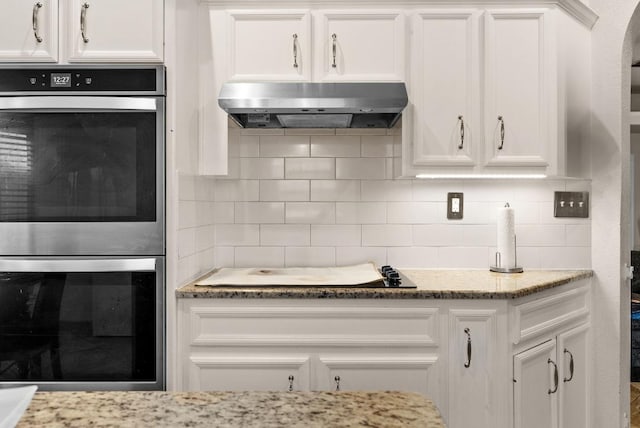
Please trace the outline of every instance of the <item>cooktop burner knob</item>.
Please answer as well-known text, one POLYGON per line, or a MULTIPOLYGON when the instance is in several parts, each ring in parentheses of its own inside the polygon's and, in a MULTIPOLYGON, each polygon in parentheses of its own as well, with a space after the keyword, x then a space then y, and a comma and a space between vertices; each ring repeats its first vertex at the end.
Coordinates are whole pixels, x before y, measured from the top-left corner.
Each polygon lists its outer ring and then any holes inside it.
POLYGON ((381 274, 385 277, 386 277, 388 272, 393 270, 393 268, 392 267, 388 265, 385 265, 380 268, 380 270, 381 274))
POLYGON ((389 285, 391 287, 398 287, 401 283, 400 275, 397 271, 391 270, 393 271, 388 272, 387 276, 389 285))

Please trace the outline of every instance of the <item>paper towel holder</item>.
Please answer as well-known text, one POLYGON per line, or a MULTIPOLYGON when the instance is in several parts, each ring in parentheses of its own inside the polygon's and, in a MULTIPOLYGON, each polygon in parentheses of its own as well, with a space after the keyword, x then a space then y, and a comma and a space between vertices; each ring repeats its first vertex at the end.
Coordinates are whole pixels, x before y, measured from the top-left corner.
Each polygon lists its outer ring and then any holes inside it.
POLYGON ((502 267, 501 254, 500 252, 496 251, 495 256, 495 265, 490 267, 490 272, 507 273, 523 273, 523 268, 518 266, 517 259, 517 242, 515 234, 514 236, 514 267, 502 267))

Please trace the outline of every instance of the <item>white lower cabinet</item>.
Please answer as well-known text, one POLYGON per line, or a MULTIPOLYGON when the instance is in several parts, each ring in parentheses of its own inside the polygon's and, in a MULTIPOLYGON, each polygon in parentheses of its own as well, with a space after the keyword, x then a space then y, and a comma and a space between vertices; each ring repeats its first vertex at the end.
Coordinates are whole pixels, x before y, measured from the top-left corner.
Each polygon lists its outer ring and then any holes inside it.
POLYGON ((522 352, 514 355, 514 415, 516 428, 581 428, 590 426, 589 419, 589 379, 588 324, 583 324, 522 352))
POLYGON ((436 403, 448 428, 590 428, 590 342, 590 280, 586 279, 517 299, 331 299, 224 299, 188 298, 178 300, 178 366, 176 390, 324 390, 399 390, 423 394, 436 403))

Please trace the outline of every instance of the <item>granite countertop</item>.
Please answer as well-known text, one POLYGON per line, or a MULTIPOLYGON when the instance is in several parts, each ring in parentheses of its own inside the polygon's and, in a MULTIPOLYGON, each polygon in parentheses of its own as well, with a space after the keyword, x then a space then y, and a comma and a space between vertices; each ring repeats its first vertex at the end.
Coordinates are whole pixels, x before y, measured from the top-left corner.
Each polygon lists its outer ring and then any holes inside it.
POLYGON ((445 427, 438 410, 432 402, 423 396, 415 393, 391 392, 166 392, 159 391, 138 392, 95 391, 91 392, 37 392, 17 426, 18 428, 37 427, 177 427, 181 426, 200 427, 258 427, 262 428, 279 427, 400 427, 441 428, 445 427))
POLYGON ((585 278, 593 277, 592 270, 568 270, 564 271, 548 270, 528 270, 521 273, 508 274, 491 272, 487 270, 442 270, 420 269, 398 269, 407 277, 417 285, 417 289, 343 287, 264 287, 266 286, 250 287, 195 286, 195 281, 176 290, 176 297, 181 298, 356 298, 379 299, 383 298, 402 299, 511 299, 525 296, 585 278))

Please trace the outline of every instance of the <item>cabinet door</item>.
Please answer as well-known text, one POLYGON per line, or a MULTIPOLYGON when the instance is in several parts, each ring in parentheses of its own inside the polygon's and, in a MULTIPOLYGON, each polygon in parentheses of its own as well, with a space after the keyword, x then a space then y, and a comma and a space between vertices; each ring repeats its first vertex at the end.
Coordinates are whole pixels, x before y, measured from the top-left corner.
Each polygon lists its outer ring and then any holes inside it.
POLYGON ((495 403, 497 392, 495 388, 497 376, 496 369, 497 356, 495 351, 497 347, 497 323, 495 310, 471 310, 455 309, 450 311, 449 356, 449 413, 448 426, 453 428, 462 427, 492 428, 499 426, 495 403))
POLYGON ((316 388, 322 390, 391 390, 416 392, 426 396, 438 403, 437 390, 438 377, 435 365, 438 359, 436 354, 427 354, 415 355, 399 352, 392 355, 384 354, 336 354, 332 355, 324 354, 319 355, 318 360, 319 364, 316 370, 316 388))
POLYGON ((553 93, 557 93, 554 56, 550 21, 552 16, 548 10, 488 10, 485 15, 485 53, 485 109, 486 155, 487 165, 504 167, 517 166, 537 167, 543 171, 549 163, 551 149, 557 144, 557 134, 555 139, 551 127, 552 118, 557 116, 557 106, 550 102, 553 93))
POLYGON ((243 81, 262 80, 272 80, 291 81, 310 80, 311 67, 310 60, 311 39, 310 24, 310 14, 306 11, 229 11, 228 32, 228 63, 229 79, 243 81))
POLYGON ((304 391, 309 390, 309 376, 310 358, 306 355, 287 355, 279 354, 249 355, 231 354, 193 355, 189 357, 189 366, 187 384, 187 389, 194 391, 284 391, 289 390, 304 391))
POLYGON ((126 62, 130 61, 141 62, 162 62, 164 43, 164 2, 156 0, 68 0, 65 16, 66 22, 66 32, 60 35, 67 40, 69 62, 126 62))
POLYGON ((557 337, 561 388, 559 398, 559 407, 560 427, 565 428, 587 428, 591 426, 589 416, 589 395, 590 387, 588 375, 589 371, 589 356, 593 354, 588 349, 589 344, 588 337, 588 323, 562 334, 557 337))
POLYGON ((513 382, 514 388, 514 428, 557 428, 557 390, 559 385, 555 383, 556 377, 556 340, 549 340, 514 356, 513 366, 514 372, 513 382))
POLYGON ((2 12, 0 16, 0 61, 9 62, 56 62, 58 58, 58 0, 35 0, 31 1, 19 0, 2 0, 2 12))
POLYGON ((479 114, 478 51, 478 31, 479 11, 461 9, 449 11, 427 11, 413 15, 412 20, 411 60, 410 101, 413 105, 412 119, 414 131, 409 153, 405 157, 412 159, 412 168, 454 166, 472 167, 475 162, 474 157, 475 147, 481 140, 477 127, 479 114))
POLYGON ((318 13, 315 17, 316 30, 314 44, 316 80, 341 81, 404 81, 405 32, 404 27, 404 14, 400 11, 325 11, 318 13))

